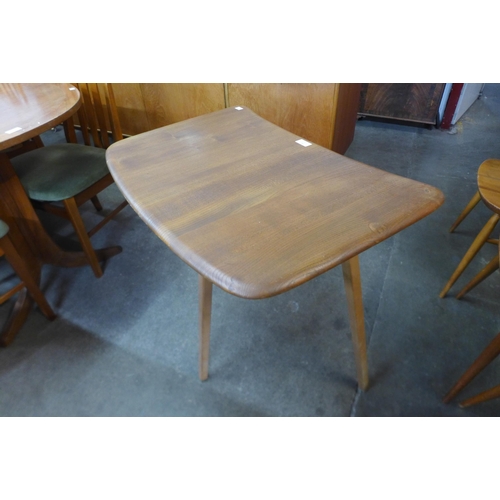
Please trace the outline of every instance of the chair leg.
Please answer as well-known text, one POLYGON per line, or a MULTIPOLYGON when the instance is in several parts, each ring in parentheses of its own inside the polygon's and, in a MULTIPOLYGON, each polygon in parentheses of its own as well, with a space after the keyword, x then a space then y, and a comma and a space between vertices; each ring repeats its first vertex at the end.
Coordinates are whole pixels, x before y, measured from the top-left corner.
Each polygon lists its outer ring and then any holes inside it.
POLYGON ((455 230, 458 226, 473 209, 479 202, 481 199, 481 195, 480 197, 479 191, 477 191, 465 208, 456 220, 452 225, 449 230, 450 233, 454 232, 455 230))
POLYGON ((0 335, 0 346, 5 347, 10 345, 25 322, 33 304, 33 298, 28 292, 27 288, 23 288, 20 293, 13 310, 7 322, 4 326, 0 335))
POLYGON ((74 198, 71 198, 64 200, 64 205, 82 246, 82 248, 96 277, 100 277, 104 274, 98 261, 97 256, 92 246, 85 227, 74 198))
POLYGON ((97 211, 102 211, 103 208, 97 196, 93 196, 92 198, 91 196, 91 201, 97 211))
POLYGON ((462 408, 468 407, 482 402, 483 402, 500 397, 500 384, 498 386, 483 392, 464 401, 458 404, 462 408))
POLYGON ((448 403, 474 378, 490 363, 500 354, 500 333, 499 333, 467 370, 445 397, 443 400, 444 403, 448 403))
POLYGON ((500 218, 500 215, 494 214, 488 221, 478 235, 464 256, 440 294, 440 298, 444 297, 466 268, 490 236, 500 218))
POLYGON ((460 299, 467 293, 476 286, 498 269, 499 269, 499 255, 497 254, 461 291, 457 294, 456 298, 460 299))

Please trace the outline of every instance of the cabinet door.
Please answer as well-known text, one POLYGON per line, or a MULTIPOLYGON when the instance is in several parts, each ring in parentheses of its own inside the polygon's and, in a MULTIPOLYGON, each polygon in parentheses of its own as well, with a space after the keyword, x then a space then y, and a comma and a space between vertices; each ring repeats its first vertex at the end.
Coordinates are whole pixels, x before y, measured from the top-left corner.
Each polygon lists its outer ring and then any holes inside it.
POLYGON ((414 83, 406 84, 395 83, 385 84, 362 84, 360 106, 360 115, 388 118, 430 124, 436 124, 438 110, 445 85, 440 83, 418 84, 414 83))
POLYGON ((226 108, 225 107, 224 88, 223 83, 198 83, 194 84, 188 83, 181 84, 177 83, 144 83, 140 84, 145 105, 146 112, 148 116, 150 129, 153 129, 226 108))
POLYGON ((292 83, 273 83, 259 84, 227 83, 228 105, 233 106, 241 105, 247 107, 265 119, 303 138, 322 146, 340 153, 345 153, 353 138, 354 130, 359 102, 360 84, 292 83))

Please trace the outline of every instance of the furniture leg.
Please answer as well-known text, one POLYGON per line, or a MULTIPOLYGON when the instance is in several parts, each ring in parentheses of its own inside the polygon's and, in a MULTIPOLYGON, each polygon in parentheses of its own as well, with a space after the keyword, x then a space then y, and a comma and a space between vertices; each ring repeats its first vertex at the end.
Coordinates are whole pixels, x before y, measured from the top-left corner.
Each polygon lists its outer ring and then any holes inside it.
POLYGON ((454 232, 455 230, 458 226, 473 209, 479 202, 481 198, 479 191, 477 191, 465 208, 452 225, 449 230, 450 233, 454 232))
MULTIPOLYGON (((68 252, 61 249, 50 237, 41 223, 28 197, 6 154, 0 152, 0 218, 6 222, 12 231, 22 235, 23 239, 29 243, 31 250, 41 264, 48 264, 65 267, 81 267, 89 264, 87 257, 84 252, 68 252)), ((98 261, 104 261, 118 254, 123 250, 119 245, 95 250, 98 261)))
POLYGON ((477 236, 457 267, 449 280, 439 295, 442 299, 446 294, 460 276, 471 261, 488 239, 500 218, 500 215, 494 213, 477 236))
POLYGON ((500 332, 467 370, 445 397, 443 400, 444 403, 448 403, 476 376, 490 363, 500 354, 500 332))
POLYGON ((38 278, 40 273, 38 271, 36 279, 29 269, 25 261, 18 252, 8 234, 1 241, 1 246, 9 263, 26 287, 28 291, 39 307, 45 316, 51 320, 55 318, 55 314, 46 299, 39 287, 38 278))
POLYGON ((498 269, 499 269, 499 255, 497 254, 461 291, 457 294, 456 298, 460 299, 473 288, 476 286, 498 269))
POLYGON ((7 347, 12 342, 25 321, 32 307, 34 302, 27 289, 25 287, 20 293, 12 312, 2 330, 0 337, 0 346, 7 347))
POLYGON ((464 401, 459 404, 460 407, 463 408, 493 399, 500 397, 500 384, 498 386, 483 392, 464 401))
POLYGON ((369 382, 365 330, 364 315, 362 297, 361 281, 358 255, 342 264, 344 283, 348 307, 351 332, 353 341, 357 372, 358 385, 365 392, 368 388, 369 382))
POLYGON ((212 283, 201 275, 199 275, 199 333, 200 344, 199 357, 199 378, 203 381, 208 378, 209 354, 209 346, 211 319, 212 297, 212 283))
POLYGON ((96 277, 98 278, 102 276, 103 272, 89 238, 85 227, 74 198, 69 198, 71 199, 64 200, 64 204, 82 246, 83 250, 87 257, 89 263, 93 270, 96 277))
POLYGON ((103 208, 97 196, 98 195, 91 197, 91 201, 97 211, 102 211, 102 207, 103 208))

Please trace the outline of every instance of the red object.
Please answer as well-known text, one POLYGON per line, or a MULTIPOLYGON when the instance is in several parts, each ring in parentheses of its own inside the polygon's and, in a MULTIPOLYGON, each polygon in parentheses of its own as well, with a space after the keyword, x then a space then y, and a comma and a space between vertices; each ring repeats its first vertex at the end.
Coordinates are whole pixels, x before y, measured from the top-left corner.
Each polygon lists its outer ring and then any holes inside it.
POLYGON ((464 83, 454 83, 450 92, 446 106, 443 116, 443 119, 441 123, 440 128, 445 129, 449 129, 462 91, 464 83))

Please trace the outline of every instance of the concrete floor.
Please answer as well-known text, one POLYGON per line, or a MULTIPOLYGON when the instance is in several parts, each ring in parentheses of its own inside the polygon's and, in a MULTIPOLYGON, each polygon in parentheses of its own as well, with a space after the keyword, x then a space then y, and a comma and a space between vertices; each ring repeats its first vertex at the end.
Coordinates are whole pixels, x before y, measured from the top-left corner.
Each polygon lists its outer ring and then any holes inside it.
MULTIPOLYGON (((124 251, 106 263, 104 277, 95 280, 90 268, 68 269, 45 266, 42 281, 43 289, 59 317, 50 323, 36 308, 12 345, 0 351, 0 416, 500 416, 500 399, 461 410, 456 401, 444 406, 441 398, 500 329, 500 276, 498 271, 459 302, 453 296, 496 252, 492 244, 484 247, 446 299, 439 299, 438 294, 490 213, 483 205, 477 207, 454 235, 447 229, 476 190, 476 168, 487 157, 500 157, 500 85, 488 84, 481 99, 474 103, 452 132, 406 124, 360 119, 347 157, 439 187, 447 197, 444 205, 429 217, 360 255, 371 386, 367 392, 358 391, 341 271, 337 268, 281 296, 259 301, 244 300, 214 289, 213 304, 210 377, 205 383, 198 381, 197 274, 173 254, 144 224, 129 207, 92 239, 96 247, 120 244, 124 251)), ((500 383, 500 362, 494 362, 463 391, 462 399, 500 383)), ((66 222, 44 214, 43 220, 54 234, 74 237, 66 222)), ((122 198, 114 185, 102 195, 103 206, 110 207, 122 198)), ((82 207, 85 220, 90 224, 99 219, 90 205, 82 207)), ((44 134, 45 144, 61 141, 61 130, 44 134)), ((0 322, 8 316, 9 305, 0 307, 0 322)), ((2 261, 0 275, 10 277, 9 267, 2 261)))

